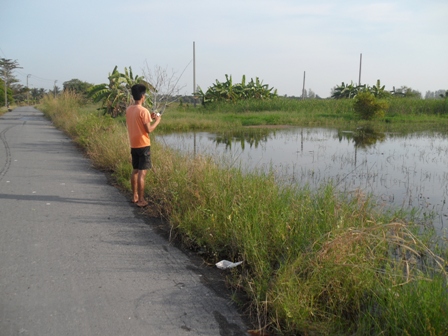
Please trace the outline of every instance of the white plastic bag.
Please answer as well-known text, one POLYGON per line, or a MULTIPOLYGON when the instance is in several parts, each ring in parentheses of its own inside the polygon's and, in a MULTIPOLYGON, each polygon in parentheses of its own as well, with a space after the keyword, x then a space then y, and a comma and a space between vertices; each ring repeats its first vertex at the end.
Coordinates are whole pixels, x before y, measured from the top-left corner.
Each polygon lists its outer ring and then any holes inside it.
POLYGON ((233 268, 243 263, 243 261, 238 262, 234 263, 227 260, 223 260, 217 263, 216 264, 216 265, 218 268, 223 270, 233 268))

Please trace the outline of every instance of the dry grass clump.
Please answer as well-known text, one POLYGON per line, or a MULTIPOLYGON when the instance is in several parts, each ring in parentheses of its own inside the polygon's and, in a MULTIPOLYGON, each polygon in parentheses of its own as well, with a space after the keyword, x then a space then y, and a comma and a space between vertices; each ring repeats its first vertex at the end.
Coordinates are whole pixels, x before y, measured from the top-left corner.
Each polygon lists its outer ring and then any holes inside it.
POLYGON ((334 335, 374 335, 384 333, 392 335, 410 334, 426 334, 427 329, 439 330, 433 335, 442 335, 448 326, 447 322, 439 318, 436 312, 448 312, 448 296, 446 290, 446 261, 436 255, 403 223, 379 224, 372 222, 364 227, 349 227, 329 232, 313 245, 313 249, 309 253, 300 255, 290 263, 286 264, 277 272, 268 300, 270 312, 276 312, 269 321, 285 334, 334 335), (433 288, 440 296, 430 305, 421 297, 426 288, 433 288))

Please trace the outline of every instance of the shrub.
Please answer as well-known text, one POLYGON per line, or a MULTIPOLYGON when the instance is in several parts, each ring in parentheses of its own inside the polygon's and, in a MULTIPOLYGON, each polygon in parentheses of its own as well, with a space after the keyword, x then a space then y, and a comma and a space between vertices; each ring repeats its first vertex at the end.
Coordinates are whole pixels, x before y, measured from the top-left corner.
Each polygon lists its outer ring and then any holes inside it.
POLYGON ((383 100, 378 99, 371 93, 367 91, 362 92, 358 93, 354 100, 354 109, 356 114, 362 119, 366 120, 370 120, 374 118, 380 118, 384 117, 385 113, 389 106, 388 102, 383 100))

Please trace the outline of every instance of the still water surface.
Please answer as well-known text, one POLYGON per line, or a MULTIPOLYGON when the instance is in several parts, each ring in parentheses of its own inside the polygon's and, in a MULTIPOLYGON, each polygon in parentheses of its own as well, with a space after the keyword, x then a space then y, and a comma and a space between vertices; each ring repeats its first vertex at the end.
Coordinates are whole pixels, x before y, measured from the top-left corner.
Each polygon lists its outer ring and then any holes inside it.
POLYGON ((431 218, 438 233, 446 232, 448 217, 448 210, 445 204, 448 197, 448 134, 429 132, 422 132, 403 135, 394 133, 381 133, 369 128, 361 128, 353 132, 322 128, 288 128, 284 129, 248 129, 235 133, 187 133, 158 136, 157 140, 179 150, 196 154, 209 154, 247 169, 274 169, 278 178, 287 183, 294 183, 315 188, 330 181, 337 185, 338 190, 349 192, 360 190, 375 197, 379 205, 407 210, 416 209, 421 219, 431 218))

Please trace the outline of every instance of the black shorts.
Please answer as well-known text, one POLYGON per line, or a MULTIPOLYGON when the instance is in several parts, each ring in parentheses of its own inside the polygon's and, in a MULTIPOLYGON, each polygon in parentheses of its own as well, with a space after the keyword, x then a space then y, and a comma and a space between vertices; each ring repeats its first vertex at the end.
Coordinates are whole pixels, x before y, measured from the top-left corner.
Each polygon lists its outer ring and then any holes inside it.
POLYGON ((150 146, 146 146, 148 147, 136 148, 131 148, 132 163, 133 169, 142 170, 147 170, 151 168, 152 166, 151 161, 150 150, 150 146))

